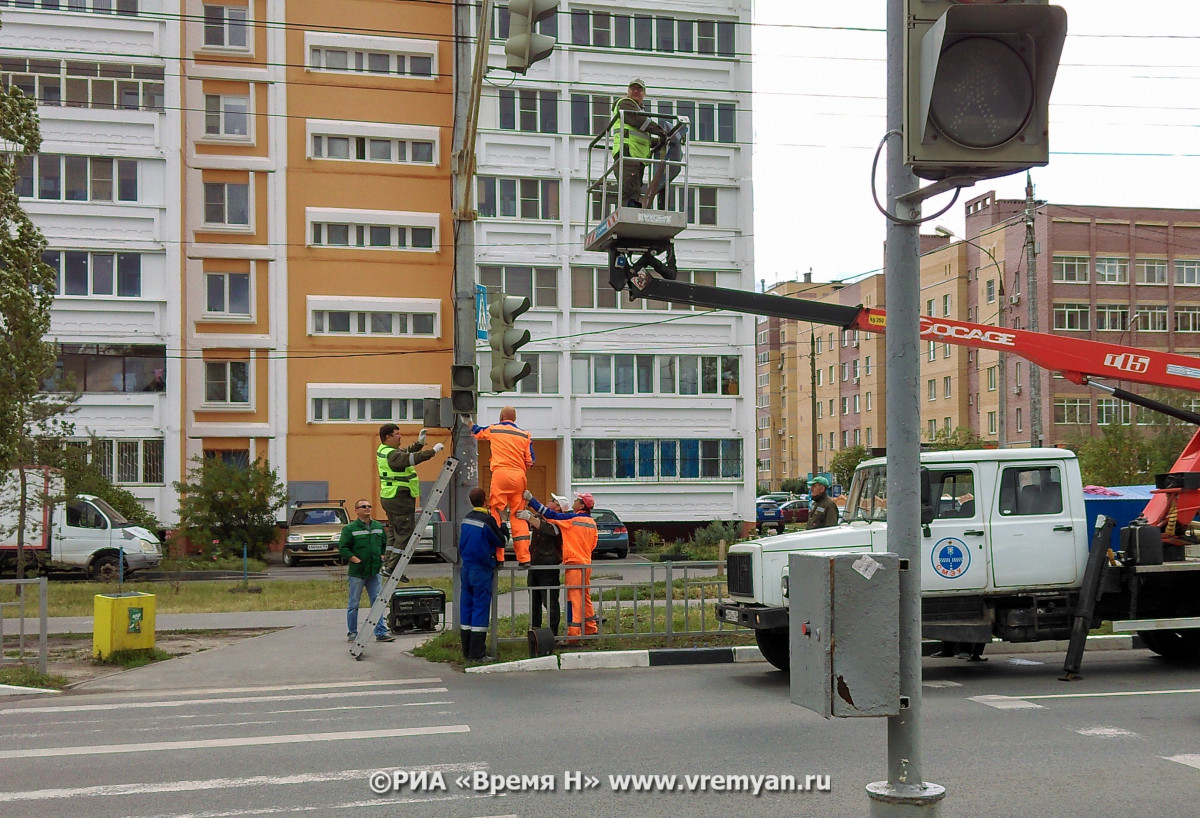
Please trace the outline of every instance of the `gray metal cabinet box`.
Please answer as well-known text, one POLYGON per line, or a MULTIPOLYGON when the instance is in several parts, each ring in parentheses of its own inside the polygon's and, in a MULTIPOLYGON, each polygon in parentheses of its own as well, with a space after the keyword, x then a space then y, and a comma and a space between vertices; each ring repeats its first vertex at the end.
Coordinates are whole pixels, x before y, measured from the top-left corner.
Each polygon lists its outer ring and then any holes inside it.
POLYGON ((827 717, 893 716, 899 713, 899 583, 898 556, 892 553, 792 553, 789 560, 789 612, 791 701, 827 717))

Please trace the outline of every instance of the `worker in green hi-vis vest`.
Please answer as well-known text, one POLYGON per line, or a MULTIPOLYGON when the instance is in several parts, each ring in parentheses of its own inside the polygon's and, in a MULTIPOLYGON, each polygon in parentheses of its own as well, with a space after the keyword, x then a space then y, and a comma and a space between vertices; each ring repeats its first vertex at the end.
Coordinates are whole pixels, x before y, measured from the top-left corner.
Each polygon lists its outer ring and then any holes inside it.
POLYGON ((420 485, 415 466, 430 459, 445 447, 440 441, 430 449, 425 449, 426 429, 421 430, 415 443, 405 448, 400 448, 402 435, 397 424, 389 423, 380 427, 379 434, 381 442, 376 452, 377 470, 379 476, 381 505, 388 517, 386 544, 383 560, 385 578, 393 572, 415 527, 416 510, 420 496, 420 485))

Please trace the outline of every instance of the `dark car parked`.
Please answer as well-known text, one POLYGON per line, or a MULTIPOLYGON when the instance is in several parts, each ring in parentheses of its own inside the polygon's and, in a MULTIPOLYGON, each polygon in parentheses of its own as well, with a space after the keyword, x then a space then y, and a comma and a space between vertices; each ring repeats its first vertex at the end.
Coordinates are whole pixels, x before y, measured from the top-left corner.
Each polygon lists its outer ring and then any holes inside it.
POLYGON ((596 508, 592 512, 592 516, 596 523, 598 534, 597 544, 593 552, 593 556, 610 553, 622 559, 628 556, 630 544, 628 530, 626 526, 612 510, 596 508))
POLYGON ((785 524, 804 524, 808 522, 810 507, 809 500, 806 499, 802 500, 797 499, 783 503, 780 508, 785 524))
POLYGON ((778 504, 768 501, 756 502, 756 518, 757 529, 760 534, 766 529, 773 528, 777 534, 783 534, 785 525, 782 513, 778 504))

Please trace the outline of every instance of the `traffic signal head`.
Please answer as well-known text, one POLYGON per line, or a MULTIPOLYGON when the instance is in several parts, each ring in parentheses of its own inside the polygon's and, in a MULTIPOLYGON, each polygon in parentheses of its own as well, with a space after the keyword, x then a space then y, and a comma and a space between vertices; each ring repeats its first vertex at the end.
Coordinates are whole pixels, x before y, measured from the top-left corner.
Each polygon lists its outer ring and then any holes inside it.
POLYGON ((520 362, 515 359, 516 351, 530 341, 529 330, 519 330, 514 327, 515 319, 531 307, 528 297, 499 294, 493 297, 489 305, 489 343, 492 354, 491 382, 493 392, 514 391, 516 383, 530 373, 531 367, 528 362, 520 362))
POLYGON ((962 178, 966 184, 1047 164, 1049 160, 1048 131, 1048 104, 1066 33, 1066 11, 1045 0, 994 0, 980 3, 963 0, 906 0, 904 139, 905 161, 917 176, 933 180, 962 178))
POLYGON ((555 38, 534 31, 537 22, 557 13, 559 0, 509 0, 509 35, 505 42, 505 50, 507 57, 506 68, 515 72, 525 74, 529 66, 549 56, 556 43, 555 38))
POLYGON ((451 365, 451 404, 454 414, 475 414, 477 407, 476 384, 476 367, 472 365, 451 365))

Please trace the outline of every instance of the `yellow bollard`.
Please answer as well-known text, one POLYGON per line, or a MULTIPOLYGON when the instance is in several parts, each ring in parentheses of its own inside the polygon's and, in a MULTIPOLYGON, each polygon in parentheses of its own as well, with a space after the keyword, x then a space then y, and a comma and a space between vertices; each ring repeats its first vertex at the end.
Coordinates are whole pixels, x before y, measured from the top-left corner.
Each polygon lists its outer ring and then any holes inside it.
POLYGON ((147 649, 155 647, 155 595, 141 592, 129 592, 117 594, 98 594, 94 596, 94 619, 93 656, 103 659, 115 651, 147 649))

